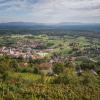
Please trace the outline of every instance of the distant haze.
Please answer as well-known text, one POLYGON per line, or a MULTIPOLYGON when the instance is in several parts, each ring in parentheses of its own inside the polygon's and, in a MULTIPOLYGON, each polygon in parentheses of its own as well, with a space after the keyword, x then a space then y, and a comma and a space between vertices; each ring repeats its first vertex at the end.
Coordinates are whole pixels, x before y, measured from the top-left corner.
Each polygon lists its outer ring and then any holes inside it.
POLYGON ((0 30, 3 29, 13 29, 18 30, 16 29, 24 30, 22 29, 26 30, 30 29, 29 30, 31 29, 32 30, 42 30, 40 29, 45 30, 46 28, 46 30, 50 29, 50 30, 52 29, 61 30, 59 29, 63 30, 61 29, 74 30, 82 30, 95 31, 93 30, 98 31, 100 32, 100 24, 91 24, 93 23, 89 24, 77 23, 65 23, 55 24, 51 24, 47 23, 49 24, 37 23, 23 22, 10 22, 6 23, 0 23, 0 30))
POLYGON ((43 23, 52 24, 59 23, 63 23, 65 22, 70 23, 70 22, 77 23, 75 22, 82 23, 100 23, 100 0, 0 0, 0 23, 13 22, 26 22, 43 23))

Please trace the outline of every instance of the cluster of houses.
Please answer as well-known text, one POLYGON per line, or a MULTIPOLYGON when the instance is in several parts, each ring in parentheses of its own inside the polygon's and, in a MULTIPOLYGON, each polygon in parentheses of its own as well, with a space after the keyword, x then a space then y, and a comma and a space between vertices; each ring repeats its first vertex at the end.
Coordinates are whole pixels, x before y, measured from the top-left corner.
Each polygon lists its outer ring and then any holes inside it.
POLYGON ((20 48, 8 47, 3 46, 3 47, 0 48, 0 55, 7 55, 13 58, 18 58, 22 57, 24 59, 30 59, 28 58, 37 59, 41 59, 48 55, 50 51, 51 50, 34 50, 33 48, 33 50, 30 48, 25 48, 24 50, 20 48))
MULTIPOLYGON (((16 45, 7 47, 7 46, 0 47, 0 56, 7 55, 13 58, 18 58, 23 57, 21 58, 28 60, 26 59, 32 58, 33 60, 42 59, 49 55, 49 53, 50 53, 54 50, 52 49, 35 49, 42 46, 43 45, 45 45, 41 42, 34 41, 28 40, 24 40, 26 41, 18 41, 16 45)), ((77 50, 76 54, 65 57, 63 57, 59 55, 56 54, 52 57, 51 58, 49 61, 50 62, 45 63, 41 63, 38 67, 41 72, 42 73, 51 74, 53 73, 52 66, 53 68, 52 64, 55 62, 64 61, 66 60, 67 61, 74 62, 75 60, 84 58, 83 54, 84 55, 86 55, 85 59, 89 53, 90 51, 90 55, 92 53, 98 54, 96 55, 100 55, 100 50, 98 49, 94 50, 96 49, 88 48, 90 49, 85 48, 82 53, 80 53, 81 51, 80 52, 77 50)), ((27 66, 27 63, 25 63, 24 66, 27 66)), ((82 70, 79 70, 79 72, 82 72, 82 70)), ((90 59, 91 61, 95 61, 92 59, 92 60, 90 59)), ((95 72, 93 69, 92 72, 95 72)))
POLYGON ((21 48, 19 47, 26 48, 37 48, 43 46, 45 44, 43 42, 39 41, 32 40, 28 39, 23 39, 25 40, 18 40, 17 44, 16 42, 17 47, 18 47, 21 48))
POLYGON ((75 52, 74 53, 75 56, 89 56, 90 57, 95 56, 95 57, 99 55, 100 57, 100 47, 95 46, 93 45, 94 46, 88 45, 84 45, 84 47, 80 48, 79 45, 79 43, 76 44, 72 43, 74 44, 69 44, 69 46, 73 49, 74 49, 75 52))

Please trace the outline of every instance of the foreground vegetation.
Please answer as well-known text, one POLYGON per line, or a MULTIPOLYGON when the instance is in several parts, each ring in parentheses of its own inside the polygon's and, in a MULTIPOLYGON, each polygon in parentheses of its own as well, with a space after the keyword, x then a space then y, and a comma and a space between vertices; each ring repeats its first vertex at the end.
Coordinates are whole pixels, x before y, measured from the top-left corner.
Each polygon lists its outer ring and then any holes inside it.
POLYGON ((76 68, 71 64, 64 64, 64 62, 59 62, 54 64, 54 70, 56 74, 57 72, 57 76, 49 76, 44 74, 40 74, 38 71, 36 74, 34 67, 29 67, 23 68, 16 66, 12 63, 10 63, 11 59, 6 57, 5 60, 1 60, 0 62, 3 64, 0 64, 0 100, 27 100, 25 99, 32 100, 99 100, 100 96, 100 79, 99 74, 97 75, 93 74, 89 68, 89 67, 85 69, 83 73, 76 73, 76 68), (30 69, 30 70, 27 69, 31 68, 30 69), (26 69, 28 70, 25 70, 26 69))
POLYGON ((78 86, 73 85, 55 84, 49 85, 51 84, 31 84, 25 85, 25 82, 24 85, 19 84, 21 85, 15 84, 17 85, 12 84, 8 84, 4 83, 6 84, 0 84, 0 99, 7 100, 28 100, 26 99, 31 100, 99 100, 100 96, 100 94, 99 96, 100 90, 99 91, 98 87, 87 86, 77 85, 78 86))

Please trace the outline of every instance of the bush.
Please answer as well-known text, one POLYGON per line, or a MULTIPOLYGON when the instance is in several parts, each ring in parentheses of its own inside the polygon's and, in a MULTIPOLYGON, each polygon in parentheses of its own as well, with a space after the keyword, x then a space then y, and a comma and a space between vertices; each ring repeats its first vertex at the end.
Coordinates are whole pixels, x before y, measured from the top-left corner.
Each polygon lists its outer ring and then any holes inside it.
POLYGON ((34 69, 30 67, 26 67, 22 68, 24 67, 20 67, 19 66, 18 71, 22 73, 28 73, 26 72, 31 73, 35 72, 34 71, 34 69))
POLYGON ((6 67, 4 65, 0 64, 0 74, 6 73, 4 72, 7 71, 6 67))
POLYGON ((98 83, 97 79, 98 80, 96 75, 94 75, 91 71, 87 70, 89 71, 84 71, 86 72, 82 73, 81 80, 83 81, 81 81, 83 85, 86 85, 93 86, 97 85, 97 81, 98 83))
POLYGON ((55 63, 53 67, 53 69, 54 73, 59 74, 63 72, 64 70, 64 63, 58 62, 59 63, 55 63))
POLYGON ((67 68, 65 71, 56 78, 54 79, 54 83, 59 84, 71 84, 75 85, 79 84, 79 79, 76 73, 75 72, 74 68, 67 68))

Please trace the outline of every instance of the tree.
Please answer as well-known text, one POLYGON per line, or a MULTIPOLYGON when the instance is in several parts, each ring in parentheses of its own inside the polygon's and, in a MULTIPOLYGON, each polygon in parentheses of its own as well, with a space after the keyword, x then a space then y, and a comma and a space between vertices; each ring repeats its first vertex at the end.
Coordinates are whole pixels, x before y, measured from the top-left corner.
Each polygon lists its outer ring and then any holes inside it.
POLYGON ((63 72, 64 70, 64 63, 60 62, 56 63, 55 63, 53 67, 53 69, 54 73, 59 74, 63 72))
POLYGON ((95 69, 96 65, 94 63, 90 62, 84 62, 80 65, 81 69, 85 70, 90 69, 95 69))
POLYGON ((13 59, 12 61, 11 59, 10 66, 14 71, 16 71, 18 70, 18 66, 19 66, 17 61, 13 59))
POLYGON ((92 73, 92 72, 88 70, 89 71, 84 71, 86 72, 82 73, 82 78, 81 76, 82 81, 83 86, 84 85, 93 86, 93 88, 96 84, 97 86, 97 76, 92 73))
POLYGON ((37 67, 33 67, 33 73, 38 74, 39 72, 37 67))
POLYGON ((0 74, 2 74, 7 70, 5 66, 2 65, 4 64, 0 64, 0 74))
POLYGON ((54 83, 63 84, 69 84, 72 85, 70 84, 77 85, 79 83, 79 79, 76 73, 75 74, 75 69, 73 68, 68 68, 56 78, 54 79, 54 83))

